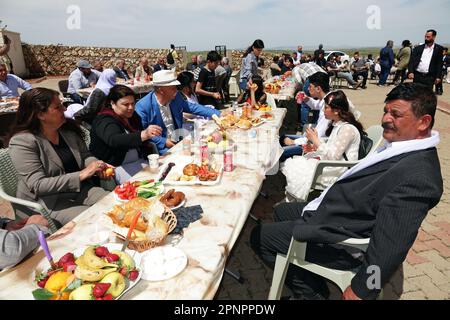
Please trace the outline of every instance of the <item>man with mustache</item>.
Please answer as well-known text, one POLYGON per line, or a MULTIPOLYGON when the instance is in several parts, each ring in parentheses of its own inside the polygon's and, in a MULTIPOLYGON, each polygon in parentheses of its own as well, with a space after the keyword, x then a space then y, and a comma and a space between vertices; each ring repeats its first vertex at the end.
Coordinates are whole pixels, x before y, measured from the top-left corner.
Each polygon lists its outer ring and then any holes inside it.
MULTIPOLYGON (((416 83, 421 83, 431 88, 432 89, 435 84, 439 85, 442 81, 443 49, 443 47, 435 43, 437 32, 431 29, 426 32, 425 37, 425 43, 414 48, 409 64, 409 71, 408 77, 416 83)), ((440 95, 442 92, 438 90, 436 93, 440 95)))
MULTIPOLYGON (((432 131, 437 103, 437 99, 431 88, 415 83, 406 83, 394 88, 387 96, 382 119, 383 133, 386 143, 373 154, 367 157, 354 167, 344 173, 335 184, 323 192, 321 196, 309 203, 284 203, 277 206, 274 213, 274 223, 259 225, 253 229, 250 240, 252 247, 267 265, 273 268, 277 253, 286 254, 292 237, 300 242, 307 242, 306 261, 330 268, 344 270, 354 269, 356 274, 343 294, 343 299, 375 299, 394 273, 401 265, 414 242, 421 224, 430 209, 439 203, 443 190, 443 184, 436 146, 439 142, 439 132, 432 131), (349 238, 370 238, 368 249, 364 252, 335 244, 349 238), (369 286, 374 266, 380 269, 379 280, 380 285, 377 289, 369 286)), ((294 298, 305 299, 326 299, 329 293, 325 280, 317 275, 290 264, 286 279, 286 283, 294 294, 294 298)))

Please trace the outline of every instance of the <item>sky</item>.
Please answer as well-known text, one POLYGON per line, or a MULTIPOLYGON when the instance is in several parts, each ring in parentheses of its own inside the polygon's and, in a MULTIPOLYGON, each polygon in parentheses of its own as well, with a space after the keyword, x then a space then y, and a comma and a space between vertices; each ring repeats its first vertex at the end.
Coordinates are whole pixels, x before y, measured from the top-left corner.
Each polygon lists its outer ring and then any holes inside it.
POLYGON ((255 39, 263 39, 266 48, 287 48, 303 45, 305 49, 317 47, 322 42, 325 49, 376 47, 383 47, 388 40, 393 40, 398 47, 405 38, 414 43, 423 42, 425 31, 431 28, 438 30, 437 42, 450 44, 450 0, 288 0, 113 0, 0 0, 0 19, 8 30, 21 33, 21 41, 33 44, 56 44, 109 47, 150 48, 168 48, 171 43, 177 46, 186 46, 188 51, 212 50, 217 45, 226 45, 228 49, 248 48, 255 39))

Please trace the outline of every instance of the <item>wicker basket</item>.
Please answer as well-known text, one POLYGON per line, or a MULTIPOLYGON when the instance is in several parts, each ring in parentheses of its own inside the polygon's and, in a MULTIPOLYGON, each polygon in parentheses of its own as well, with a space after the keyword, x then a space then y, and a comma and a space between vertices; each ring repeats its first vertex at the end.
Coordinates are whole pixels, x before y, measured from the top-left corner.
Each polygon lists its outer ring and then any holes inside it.
POLYGON ((167 235, 171 233, 175 228, 177 224, 177 220, 176 216, 171 209, 164 205, 165 210, 161 218, 166 222, 168 226, 168 230, 166 234, 158 238, 150 239, 145 240, 141 241, 130 240, 128 244, 128 248, 135 251, 142 252, 148 250, 157 246, 163 245, 166 239, 167 235))

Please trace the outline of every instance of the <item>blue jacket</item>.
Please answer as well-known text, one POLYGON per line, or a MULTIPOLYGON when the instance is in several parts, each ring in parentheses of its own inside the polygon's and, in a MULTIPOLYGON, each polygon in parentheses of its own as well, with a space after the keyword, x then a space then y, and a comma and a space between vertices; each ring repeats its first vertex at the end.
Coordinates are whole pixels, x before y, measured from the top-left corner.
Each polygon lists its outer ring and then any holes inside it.
POLYGON ((388 47, 384 47, 380 52, 380 65, 386 68, 392 68, 392 67, 395 63, 395 56, 392 48, 388 47))
MULTIPOLYGON (((163 154, 167 152, 166 144, 167 136, 167 129, 163 121, 158 102, 157 101, 155 92, 152 91, 136 103, 136 111, 141 118, 143 128, 146 128, 150 125, 159 125, 162 129, 162 135, 149 140, 157 145, 159 153, 163 154)), ((182 94, 178 92, 174 100, 172 100, 169 106, 171 111, 175 129, 180 129, 183 125, 183 112, 189 113, 210 118, 215 114, 220 116, 220 111, 197 104, 189 102, 183 99, 182 94)))

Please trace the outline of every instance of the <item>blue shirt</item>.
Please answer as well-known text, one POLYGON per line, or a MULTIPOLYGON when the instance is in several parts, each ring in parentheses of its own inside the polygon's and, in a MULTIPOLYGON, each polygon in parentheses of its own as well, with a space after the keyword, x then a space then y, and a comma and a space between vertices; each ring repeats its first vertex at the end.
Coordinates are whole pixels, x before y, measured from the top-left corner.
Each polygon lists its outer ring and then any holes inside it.
POLYGON ((0 82, 0 97, 19 97, 18 88, 20 88, 24 90, 28 90, 32 89, 32 86, 27 82, 20 78, 15 75, 9 74, 8 73, 5 82, 1 81, 0 82))
MULTIPOLYGON (((136 103, 136 111, 141 118, 143 128, 145 129, 150 125, 159 125, 162 129, 162 135, 155 137, 149 140, 156 144, 161 155, 167 152, 168 148, 166 147, 167 135, 167 129, 164 123, 156 96, 155 92, 152 91, 136 103)), ((183 127, 183 112, 189 113, 210 118, 215 114, 220 116, 220 111, 184 100, 181 93, 179 91, 176 96, 169 104, 175 130, 183 127)))
POLYGON ((91 83, 96 83, 99 77, 98 77, 97 73, 93 72, 90 73, 88 77, 85 76, 80 69, 76 68, 70 75, 68 80, 69 82, 68 88, 67 92, 71 94, 74 93, 78 93, 76 92, 80 89, 87 88, 91 86, 91 83))
POLYGON ((253 52, 250 52, 246 57, 242 59, 242 64, 240 78, 241 80, 244 79, 248 81, 252 78, 253 75, 257 75, 258 73, 258 66, 257 59, 253 52))

